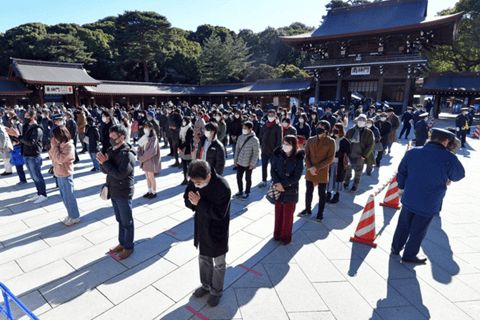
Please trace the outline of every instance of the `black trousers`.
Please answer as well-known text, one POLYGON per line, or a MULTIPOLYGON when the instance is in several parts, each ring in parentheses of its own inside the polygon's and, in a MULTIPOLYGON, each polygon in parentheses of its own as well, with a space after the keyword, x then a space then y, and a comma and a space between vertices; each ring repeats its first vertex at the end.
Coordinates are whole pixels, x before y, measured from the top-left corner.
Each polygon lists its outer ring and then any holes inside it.
MULTIPOLYGON (((317 218, 322 219, 323 219, 323 214, 325 206, 326 198, 326 188, 327 184, 325 183, 319 183, 317 188, 318 188, 319 201, 318 208, 317 218)), ((313 182, 306 180, 306 210, 310 212, 311 212, 311 205, 313 198, 314 185, 313 182)))
POLYGON ((410 123, 409 125, 405 125, 404 123, 402 130, 401 130, 399 138, 401 138, 406 130, 406 133, 405 138, 409 138, 408 137, 410 133, 411 127, 410 123))
POLYGON ((467 130, 461 130, 457 132, 457 138, 461 140, 461 146, 464 147, 466 142, 467 130))
POLYGON ((251 178, 253 169, 251 171, 248 167, 244 167, 239 165, 237 167, 237 183, 239 192, 243 192, 243 174, 246 173, 246 186, 245 193, 249 195, 252 183, 252 182, 251 178))
POLYGON ((190 164, 192 160, 186 160, 182 159, 182 165, 183 169, 184 179, 187 180, 187 173, 188 167, 190 164))

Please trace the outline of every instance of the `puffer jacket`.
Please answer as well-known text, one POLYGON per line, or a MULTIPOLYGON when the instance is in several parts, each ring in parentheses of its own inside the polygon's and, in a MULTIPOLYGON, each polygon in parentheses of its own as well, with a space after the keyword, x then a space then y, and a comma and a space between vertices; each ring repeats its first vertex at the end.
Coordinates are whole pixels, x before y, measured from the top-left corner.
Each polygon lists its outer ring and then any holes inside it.
POLYGON ((236 145, 235 159, 234 160, 237 165, 244 167, 249 167, 250 165, 255 166, 259 158, 259 141, 254 132, 252 130, 249 134, 245 135, 241 134, 238 138, 238 141, 236 145), (247 142, 245 141, 252 136, 247 142))
POLYGON ((281 124, 275 123, 269 128, 267 123, 261 128, 260 139, 261 143, 262 153, 268 156, 273 155, 274 150, 282 145, 282 139, 283 137, 281 124))
MULTIPOLYGON (((219 175, 223 175, 225 164, 225 151, 224 147, 221 142, 217 139, 211 141, 211 145, 209 147, 207 151, 206 157, 206 161, 210 164, 210 166, 214 167, 216 171, 219 175)), ((201 159, 201 153, 204 152, 203 148, 205 144, 206 138, 202 137, 198 145, 196 156, 197 159, 201 159)))
POLYGON ((305 153, 304 151, 298 151, 293 160, 286 159, 286 154, 280 146, 274 150, 274 154, 271 159, 272 159, 271 174, 273 183, 281 183, 281 184, 285 191, 280 193, 280 197, 277 201, 281 203, 297 203, 299 199, 299 181, 303 173, 305 153))
POLYGON ((134 187, 135 179, 134 174, 135 158, 136 154, 130 145, 125 143, 117 149, 110 148, 107 153, 109 160, 100 165, 100 168, 103 173, 107 174, 106 183, 111 198, 115 198, 132 199, 134 192, 134 187))
POLYGON ((21 145, 19 144, 14 146, 13 150, 10 151, 11 158, 10 163, 13 165, 24 165, 25 163, 25 162, 21 154, 21 145))
POLYGON ((49 156, 52 161, 54 173, 56 177, 67 177, 73 175, 74 171, 73 163, 75 158, 74 144, 72 138, 67 142, 58 143, 57 139, 52 139, 51 146, 49 152, 49 156))

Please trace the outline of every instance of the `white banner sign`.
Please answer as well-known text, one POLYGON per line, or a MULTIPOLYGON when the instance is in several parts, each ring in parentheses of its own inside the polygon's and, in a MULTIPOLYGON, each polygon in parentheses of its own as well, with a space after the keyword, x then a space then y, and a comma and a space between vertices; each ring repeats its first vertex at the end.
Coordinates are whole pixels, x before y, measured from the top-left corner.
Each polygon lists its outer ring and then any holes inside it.
POLYGON ((73 87, 71 86, 61 86, 49 85, 45 85, 44 91, 45 89, 45 95, 60 95, 73 94, 73 87))
POLYGON ((352 67, 351 70, 351 75, 370 75, 371 67, 367 66, 369 67, 352 67))

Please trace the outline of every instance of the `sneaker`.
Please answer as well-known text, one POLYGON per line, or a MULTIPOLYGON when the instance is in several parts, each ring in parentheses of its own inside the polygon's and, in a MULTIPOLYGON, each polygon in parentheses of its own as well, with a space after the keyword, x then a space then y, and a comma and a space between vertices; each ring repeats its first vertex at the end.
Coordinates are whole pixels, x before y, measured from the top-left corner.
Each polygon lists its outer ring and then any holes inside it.
POLYGON ((13 173, 11 172, 4 172, 0 175, 3 176, 11 175, 13 173))
POLYGON ((151 194, 152 193, 148 192, 142 196, 144 197, 142 198, 148 198, 151 194))
POLYGON ((184 179, 180 185, 183 185, 181 186, 186 185, 188 184, 188 180, 184 179))
POLYGON ((265 188, 267 186, 267 182, 266 181, 262 181, 259 185, 258 187, 261 188, 265 188))
POLYGON ((156 193, 152 194, 152 193, 146 198, 149 199, 153 199, 157 197, 157 194, 156 193))
POLYGON ((316 221, 318 222, 322 222, 323 221, 323 217, 321 217, 317 216, 316 221))
POLYGON ((249 196, 249 194, 247 193, 245 194, 241 197, 242 202, 243 201, 244 201, 248 200, 249 196))
POLYGON ((17 186, 21 186, 27 184, 27 181, 21 181, 16 184, 17 186))
POLYGON ((67 226, 71 226, 80 222, 81 221, 80 218, 77 218, 73 219, 69 217, 68 217, 63 221, 62 222, 67 226))
POLYGON ((350 184, 344 184, 344 189, 347 189, 349 185, 350 184))
POLYGON ((47 200, 48 200, 48 197, 41 195, 34 201, 34 204, 38 204, 47 200))
POLYGON ((351 193, 355 193, 357 191, 357 187, 353 186, 350 190, 351 193))
POLYGON ((94 172, 100 170, 96 168, 93 168, 89 171, 94 172))
POLYGON ((302 210, 298 215, 299 216, 304 216, 311 215, 311 211, 306 209, 302 210))
POLYGON ((209 290, 204 289, 203 287, 201 287, 197 288, 193 293, 192 296, 196 298, 200 298, 204 296, 209 293, 209 290))
POLYGON ((243 196, 243 192, 238 192, 232 196, 235 198, 239 198, 243 196))
POLYGON ((37 194, 27 199, 27 201, 35 201, 41 196, 37 194))
POLYGON ((210 294, 210 295, 207 301, 208 306, 212 307, 216 307, 218 304, 220 300, 221 296, 215 296, 210 294))

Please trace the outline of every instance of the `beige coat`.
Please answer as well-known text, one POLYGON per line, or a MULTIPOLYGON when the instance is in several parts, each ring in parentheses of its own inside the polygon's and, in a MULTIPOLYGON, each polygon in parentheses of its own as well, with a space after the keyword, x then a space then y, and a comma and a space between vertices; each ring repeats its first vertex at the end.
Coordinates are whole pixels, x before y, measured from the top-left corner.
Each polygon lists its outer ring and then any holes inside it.
POLYGON ((73 163, 75 159, 75 154, 73 140, 71 139, 67 142, 58 143, 57 139, 52 139, 51 146, 49 152, 49 156, 52 161, 54 173, 56 177, 67 177, 74 174, 74 167, 73 163))
POLYGON ((330 164, 334 161, 335 155, 335 140, 327 136, 323 136, 320 138, 316 135, 312 137, 307 141, 305 149, 306 154, 305 161, 307 169, 306 180, 315 183, 328 183, 329 172, 329 168, 330 164), (317 175, 312 175, 308 169, 312 167, 312 166, 316 168, 317 171, 317 175))
POLYGON ((391 123, 392 127, 388 140, 388 144, 389 143, 397 142, 397 130, 399 129, 400 125, 400 121, 398 117, 393 112, 392 115, 388 117, 387 121, 388 121, 391 123))
POLYGON ((143 147, 139 147, 137 156, 140 164, 140 167, 143 171, 148 172, 158 173, 161 171, 160 148, 156 135, 156 133, 149 138, 149 142, 143 147))

